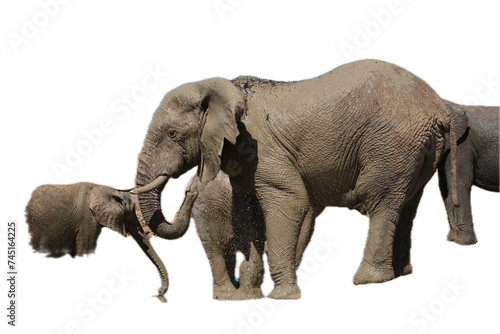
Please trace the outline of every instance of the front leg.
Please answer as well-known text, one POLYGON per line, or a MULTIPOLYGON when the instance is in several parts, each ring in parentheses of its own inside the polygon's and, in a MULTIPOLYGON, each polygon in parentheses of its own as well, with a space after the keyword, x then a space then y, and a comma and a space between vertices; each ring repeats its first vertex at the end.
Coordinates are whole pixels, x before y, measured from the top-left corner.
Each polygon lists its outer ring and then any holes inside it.
POLYGON ((314 230, 315 224, 315 219, 324 208, 319 209, 315 209, 311 207, 308 211, 306 215, 302 224, 298 240, 296 251, 296 259, 295 263, 296 267, 296 271, 299 268, 304 252, 308 245, 311 239, 314 230))
POLYGON ((254 195, 236 193, 233 189, 232 202, 232 219, 234 235, 237 250, 241 251, 244 256, 244 260, 240 266, 239 287, 230 297, 231 300, 239 300, 263 298, 261 287, 264 271, 262 257, 264 249, 265 236, 264 229, 265 224, 259 201, 254 195))
POLYGON ((308 214, 311 209, 304 186, 288 179, 278 186, 267 185, 259 188, 259 196, 265 216, 269 263, 272 278, 275 284, 275 289, 267 296, 276 299, 299 299, 301 294, 297 284, 296 269, 301 260, 301 256, 310 238, 314 221, 313 216, 308 214), (301 236, 301 228, 305 217, 308 217, 308 225, 301 236), (301 239, 301 244, 298 250, 299 235, 301 239))

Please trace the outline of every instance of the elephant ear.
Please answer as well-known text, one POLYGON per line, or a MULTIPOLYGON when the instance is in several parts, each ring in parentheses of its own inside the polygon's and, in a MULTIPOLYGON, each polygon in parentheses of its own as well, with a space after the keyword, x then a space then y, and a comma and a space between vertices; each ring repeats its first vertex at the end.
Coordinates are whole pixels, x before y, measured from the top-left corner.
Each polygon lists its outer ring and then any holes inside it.
POLYGON ((201 118, 201 162, 198 171, 198 176, 201 182, 205 183, 214 179, 219 171, 221 163, 221 156, 225 139, 234 144, 239 133, 237 123, 246 109, 245 97, 241 91, 232 83, 225 79, 217 78, 202 81, 198 83, 201 94, 200 108, 202 113, 201 118))
POLYGON ((127 199, 122 195, 125 194, 108 187, 98 186, 94 186, 89 190, 88 199, 88 205, 91 212, 95 219, 100 225, 105 226, 125 236, 127 235, 127 232, 125 224, 125 209, 127 199))

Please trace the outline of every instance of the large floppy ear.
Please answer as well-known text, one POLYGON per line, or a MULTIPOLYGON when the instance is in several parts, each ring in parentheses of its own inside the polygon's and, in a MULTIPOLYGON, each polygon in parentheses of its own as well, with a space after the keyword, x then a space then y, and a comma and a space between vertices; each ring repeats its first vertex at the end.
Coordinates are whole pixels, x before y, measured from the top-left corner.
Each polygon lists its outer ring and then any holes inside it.
POLYGON ((246 109, 245 97, 241 91, 232 83, 228 80, 220 78, 214 78, 201 81, 197 83, 201 93, 200 108, 202 113, 200 122, 201 130, 201 160, 198 172, 199 179, 204 183, 211 181, 215 178, 220 169, 222 151, 225 139, 234 144, 239 133, 237 127, 237 123, 246 109))
POLYGON ((112 188, 104 186, 93 185, 89 190, 88 201, 89 208, 95 219, 100 225, 105 226, 125 236, 127 235, 127 231, 125 221, 125 212, 130 204, 130 195, 125 192, 118 191, 112 188))

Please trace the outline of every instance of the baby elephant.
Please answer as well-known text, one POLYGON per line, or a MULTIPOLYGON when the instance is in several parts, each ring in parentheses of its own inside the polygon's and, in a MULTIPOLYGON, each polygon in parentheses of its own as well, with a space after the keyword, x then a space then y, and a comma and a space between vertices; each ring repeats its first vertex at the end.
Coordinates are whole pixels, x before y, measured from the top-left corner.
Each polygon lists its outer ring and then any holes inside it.
POLYGON ((454 115, 465 113, 468 119, 468 128, 458 141, 457 152, 457 189, 460 206, 454 206, 451 199, 451 174, 450 159, 448 155, 438 168, 440 189, 446 207, 450 229, 448 240, 464 245, 469 245, 477 242, 473 226, 470 198, 471 188, 474 185, 489 191, 499 192, 499 107, 471 106, 459 105, 448 101, 444 101, 454 115))
POLYGON ((158 298, 165 303, 166 299, 163 296, 168 288, 168 277, 166 269, 163 263, 156 253, 149 241, 150 231, 146 224, 141 224, 142 216, 139 209, 135 195, 109 187, 90 183, 77 183, 68 185, 42 185, 35 189, 26 208, 26 216, 31 236, 30 244, 38 252, 47 253, 49 257, 59 257, 68 254, 72 257, 93 253, 102 227, 108 227, 124 236, 131 235, 159 271, 162 285, 158 290, 158 298))
MULTIPOLYGON (((241 263, 238 282, 235 278, 236 250, 241 251, 244 256, 249 256, 250 252, 255 251, 244 247, 239 237, 243 234, 254 233, 255 239, 263 244, 265 240, 265 233, 264 218, 259 204, 250 198, 248 208, 253 211, 253 216, 259 217, 258 221, 247 221, 239 225, 240 230, 234 230, 231 220, 232 213, 232 190, 228 176, 220 171, 214 180, 202 184, 197 176, 192 177, 187 187, 185 202, 189 201, 187 195, 193 192, 198 194, 190 213, 194 220, 196 229, 208 258, 211 267, 213 278, 213 298, 221 300, 237 300, 263 298, 261 288, 263 271, 257 266, 251 267, 241 263)), ((297 269, 300 264, 303 253, 309 242, 313 233, 315 218, 322 212, 319 210, 311 210, 304 220, 300 233, 297 248, 295 264, 297 269)), ((258 254, 261 258, 263 253, 258 254)))

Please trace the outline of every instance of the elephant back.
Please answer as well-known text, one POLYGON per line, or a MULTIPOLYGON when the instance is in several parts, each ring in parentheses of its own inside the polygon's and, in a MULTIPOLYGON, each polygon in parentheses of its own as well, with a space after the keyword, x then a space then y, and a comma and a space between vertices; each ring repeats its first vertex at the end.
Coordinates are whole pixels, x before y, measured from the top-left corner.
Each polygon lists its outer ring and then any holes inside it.
POLYGON ((26 208, 26 219, 31 237, 30 244, 36 252, 46 253, 50 257, 60 257, 68 253, 71 257, 92 253, 95 249, 102 226, 96 222, 88 208, 87 197, 91 184, 85 183, 66 185, 42 185, 35 189, 26 208))

